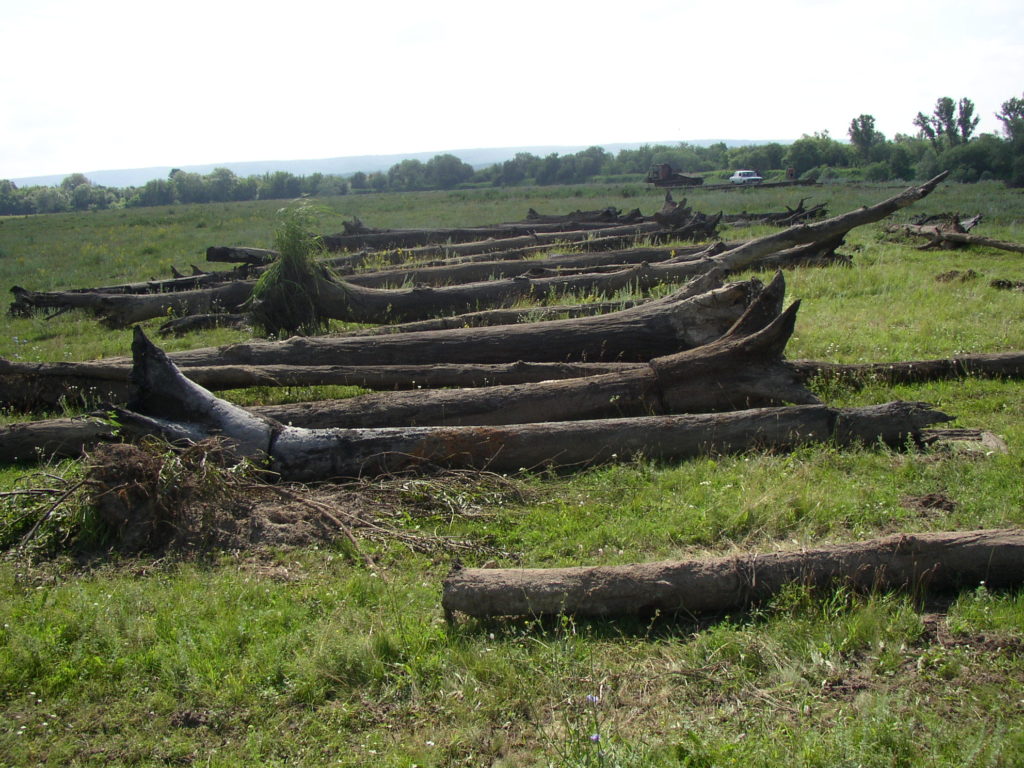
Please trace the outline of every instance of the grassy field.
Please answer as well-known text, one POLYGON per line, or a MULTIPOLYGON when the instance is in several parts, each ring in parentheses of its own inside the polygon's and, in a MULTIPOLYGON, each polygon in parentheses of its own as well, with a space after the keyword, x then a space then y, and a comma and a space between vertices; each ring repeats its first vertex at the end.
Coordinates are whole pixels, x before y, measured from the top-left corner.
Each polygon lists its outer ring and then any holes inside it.
MULTIPOLYGON (((453 555, 413 551, 398 538, 359 542, 378 567, 367 569, 346 542, 147 558, 73 553, 41 559, 12 548, 0 562, 0 765, 408 766, 1024 766, 1024 595, 977 588, 948 600, 922 602, 900 595, 809 594, 797 586, 752 612, 708 618, 657 617, 649 621, 467 621, 448 627, 439 608, 440 584, 453 555)), ((462 562, 546 566, 611 564, 847 541, 898 532, 1024 526, 1024 389, 1019 382, 969 379, 912 386, 818 387, 830 405, 860 405, 896 399, 925 400, 958 417, 953 425, 991 430, 1007 441, 1008 453, 807 448, 788 454, 753 453, 666 464, 642 460, 569 474, 526 475, 479 487, 449 480, 398 478, 362 490, 400 532, 473 542, 462 562)), ((990 288, 991 279, 1024 280, 1021 256, 991 249, 926 253, 874 226, 853 231, 845 248, 854 266, 788 272, 788 300, 803 300, 788 356, 843 362, 881 361, 1024 349, 1024 294, 990 288), (977 277, 941 283, 935 275, 971 268, 977 277)), ((0 219, 0 283, 47 291, 161 276, 201 261, 207 245, 270 245, 280 203, 268 202, 0 219)), ((339 197, 322 201, 325 232, 356 215, 371 227, 475 225, 522 219, 530 206, 545 214, 613 206, 652 213, 663 196, 636 185, 595 186, 339 197)), ((102 331, 92 318, 72 314, 0 321, 0 357, 26 360, 79 360, 127 353, 129 333, 102 331)), ((945 185, 902 215, 950 211, 985 214, 982 234, 1024 242, 1024 196, 995 184, 945 185)), ((890 196, 895 188, 838 185, 797 190, 692 191, 689 203, 703 212, 779 209, 808 194, 837 213, 890 196)), ((42 467, 0 467, 0 491, 79 474, 78 462, 42 467)), ((170 350, 242 339, 238 331, 215 331, 167 342, 170 350)), ((260 391, 236 394, 247 402, 306 394, 260 391)), ((16 526, 19 506, 0 506, 0 525, 16 526)), ((766 229, 725 230, 725 239, 745 239, 766 229)))

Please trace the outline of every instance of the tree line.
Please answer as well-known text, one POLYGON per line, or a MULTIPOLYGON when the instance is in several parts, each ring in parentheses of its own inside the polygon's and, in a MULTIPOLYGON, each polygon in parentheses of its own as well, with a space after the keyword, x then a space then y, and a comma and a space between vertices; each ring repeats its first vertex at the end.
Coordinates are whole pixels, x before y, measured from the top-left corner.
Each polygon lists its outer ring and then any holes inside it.
POLYGON ((896 134, 891 140, 876 129, 874 116, 864 113, 852 119, 848 131, 849 142, 839 141, 825 132, 805 135, 790 144, 770 143, 730 148, 723 142, 704 147, 688 144, 643 146, 612 153, 595 146, 573 154, 539 156, 524 152, 501 163, 477 169, 452 154, 440 154, 425 162, 408 158, 381 172, 358 172, 348 177, 319 173, 302 176, 283 171, 242 178, 224 167, 203 175, 174 168, 166 179, 154 179, 139 187, 118 188, 95 185, 81 173, 70 174, 57 186, 18 187, 10 180, 0 180, 0 216, 162 205, 341 195, 352 193, 446 189, 465 187, 572 184, 593 181, 635 181, 655 165, 666 163, 682 173, 706 173, 738 168, 756 169, 768 177, 790 170, 803 179, 826 180, 846 177, 873 181, 926 179, 948 169, 953 180, 965 182, 993 179, 1024 188, 1024 98, 1009 98, 996 115, 1001 124, 1001 134, 975 134, 979 120, 972 100, 941 97, 929 114, 919 111, 914 119, 917 135, 896 134))

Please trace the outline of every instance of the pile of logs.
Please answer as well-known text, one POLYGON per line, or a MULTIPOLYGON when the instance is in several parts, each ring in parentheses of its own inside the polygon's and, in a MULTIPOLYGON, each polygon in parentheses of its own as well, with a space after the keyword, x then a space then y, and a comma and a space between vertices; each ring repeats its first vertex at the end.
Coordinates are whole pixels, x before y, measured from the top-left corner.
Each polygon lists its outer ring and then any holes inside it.
POLYGON ((980 214, 964 219, 958 214, 948 213, 923 217, 915 217, 909 224, 888 226, 889 232, 924 238, 928 241, 919 246, 919 250, 953 250, 972 245, 988 247, 1024 254, 1024 244, 999 240, 970 233, 983 220, 980 214))
MULTIPOLYGON (((653 222, 609 210, 574 214, 562 221, 531 212, 532 230, 525 235, 513 225, 483 230, 444 230, 444 238, 468 245, 456 258, 355 275, 326 284, 322 299, 331 316, 371 323, 407 321, 380 332, 255 342, 166 354, 135 326, 130 359, 31 365, 0 361, 0 399, 7 407, 32 408, 81 397, 104 400, 117 425, 99 416, 31 422, 0 428, 0 461, 31 460, 40 455, 74 455, 96 441, 158 435, 172 442, 221 438, 233 453, 285 481, 310 482, 443 467, 510 472, 547 467, 564 469, 642 456, 665 460, 762 448, 784 450, 812 442, 903 447, 928 440, 930 426, 951 418, 922 402, 894 402, 857 408, 835 408, 821 402, 806 386, 812 377, 908 381, 965 374, 1024 376, 1024 355, 968 356, 951 360, 848 366, 784 359, 800 303, 784 307, 785 279, 779 270, 767 285, 756 279, 726 283, 729 272, 835 259, 834 251, 852 227, 875 222, 929 194, 942 176, 876 204, 811 224, 801 223, 748 242, 693 249, 622 246, 621 237, 672 237, 701 218, 672 203, 653 222), (525 323, 521 310, 502 309, 520 298, 580 291, 605 297, 627 286, 646 288, 666 281, 684 284, 669 296, 525 323), (344 400, 244 408, 219 398, 211 391, 252 385, 354 384, 382 391, 344 400), (522 239, 585 231, 589 243, 616 242, 607 249, 524 262, 522 239), (518 240, 512 249, 492 248, 505 234, 518 240), (413 290, 387 287, 409 281, 422 284, 413 290)), ((710 563, 656 564, 625 569, 564 569, 554 572, 455 570, 444 583, 444 610, 481 616, 569 611, 592 615, 704 610, 703 594, 715 610, 761 598, 794 578, 818 585, 848 571, 855 586, 919 584, 925 571, 942 583, 976 579, 981 571, 947 557, 951 544, 939 536, 876 541, 868 548, 710 563)), ((86 307, 101 312, 111 325, 131 324, 156 314, 241 307, 252 283, 240 278, 209 286, 201 274, 162 283, 148 293, 125 285, 102 293, 16 294, 17 309, 86 307)), ((374 232, 354 223, 333 242, 347 248, 437 248, 422 232, 374 232)), ((957 544, 985 551, 991 562, 1021 563, 1021 544, 1009 534, 978 533, 957 544)), ((250 253, 242 268, 255 273, 266 254, 250 253)))
MULTIPOLYGON (((322 317, 357 323, 377 324, 409 322, 459 314, 478 309, 507 307, 525 298, 541 299, 567 294, 609 297, 625 288, 648 290, 660 284, 684 282, 716 265, 711 259, 720 250, 730 251, 740 244, 718 244, 715 251, 704 247, 659 248, 649 243, 712 240, 723 216, 707 216, 668 199, 660 212, 648 218, 635 211, 624 216, 614 208, 547 217, 531 210, 526 221, 489 227, 453 229, 373 231, 352 224, 346 234, 323 236, 325 248, 346 253, 325 260, 340 279, 323 282, 318 310, 322 317), (564 243, 577 245, 583 253, 549 255, 538 261, 534 257, 564 243), (392 268, 365 270, 365 263, 397 265, 392 268)), ((193 265, 191 276, 177 273, 171 279, 57 292, 36 292, 14 285, 10 314, 25 316, 42 310, 55 315, 75 309, 91 311, 109 328, 122 328, 159 317, 176 316, 166 331, 180 333, 199 328, 242 323, 258 275, 277 254, 261 248, 213 246, 207 250, 207 260, 239 264, 232 270, 206 273, 193 265)), ((768 269, 810 263, 830 263, 845 258, 835 253, 845 231, 839 228, 830 239, 816 236, 811 241, 794 240, 791 245, 805 245, 801 251, 776 247, 736 262, 732 268, 757 267, 768 269)), ((780 216, 795 222, 791 211, 780 216)))

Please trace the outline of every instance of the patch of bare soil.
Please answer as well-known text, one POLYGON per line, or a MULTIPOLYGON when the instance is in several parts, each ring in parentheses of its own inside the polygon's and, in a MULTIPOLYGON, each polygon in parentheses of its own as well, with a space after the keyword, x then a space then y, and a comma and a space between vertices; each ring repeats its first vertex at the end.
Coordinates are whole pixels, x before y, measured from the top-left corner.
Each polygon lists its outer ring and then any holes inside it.
POLYGON ((957 270, 953 270, 936 275, 934 280, 941 282, 965 282, 976 279, 980 276, 972 268, 964 271, 957 270))
POLYGON ((990 287, 1002 290, 1010 290, 1024 292, 1024 281, 1014 281, 1002 279, 999 279, 990 281, 990 287))
POLYGON ((925 495, 915 496, 903 496, 900 501, 900 505, 923 516, 930 516, 942 512, 947 513, 954 512, 958 504, 943 493, 930 493, 925 495))

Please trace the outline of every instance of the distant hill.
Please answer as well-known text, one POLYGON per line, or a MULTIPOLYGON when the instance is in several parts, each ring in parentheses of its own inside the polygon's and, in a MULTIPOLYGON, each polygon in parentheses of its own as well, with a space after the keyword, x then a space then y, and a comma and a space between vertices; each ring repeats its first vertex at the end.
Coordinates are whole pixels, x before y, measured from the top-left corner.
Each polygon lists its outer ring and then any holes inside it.
MULTIPOLYGON (((527 152, 541 157, 554 153, 562 155, 578 152, 592 145, 538 146, 449 150, 401 154, 352 156, 318 159, 282 160, 231 162, 182 166, 160 166, 132 169, 86 171, 84 175, 95 184, 120 188, 140 186, 153 179, 167 178, 174 167, 204 175, 219 167, 228 168, 240 177, 284 171, 300 176, 307 176, 314 173, 347 176, 360 171, 367 173, 386 170, 406 159, 415 159, 425 162, 438 154, 452 154, 476 168, 484 167, 510 159, 520 152, 527 152)), ((18 187, 35 186, 56 186, 67 176, 77 171, 73 169, 63 174, 11 179, 18 187)), ((761 140, 703 139, 684 142, 696 146, 707 146, 721 142, 731 147, 771 143, 773 141, 787 145, 791 140, 761 140)), ((635 149, 644 145, 678 145, 680 140, 608 144, 601 146, 612 155, 623 149, 635 149)))

